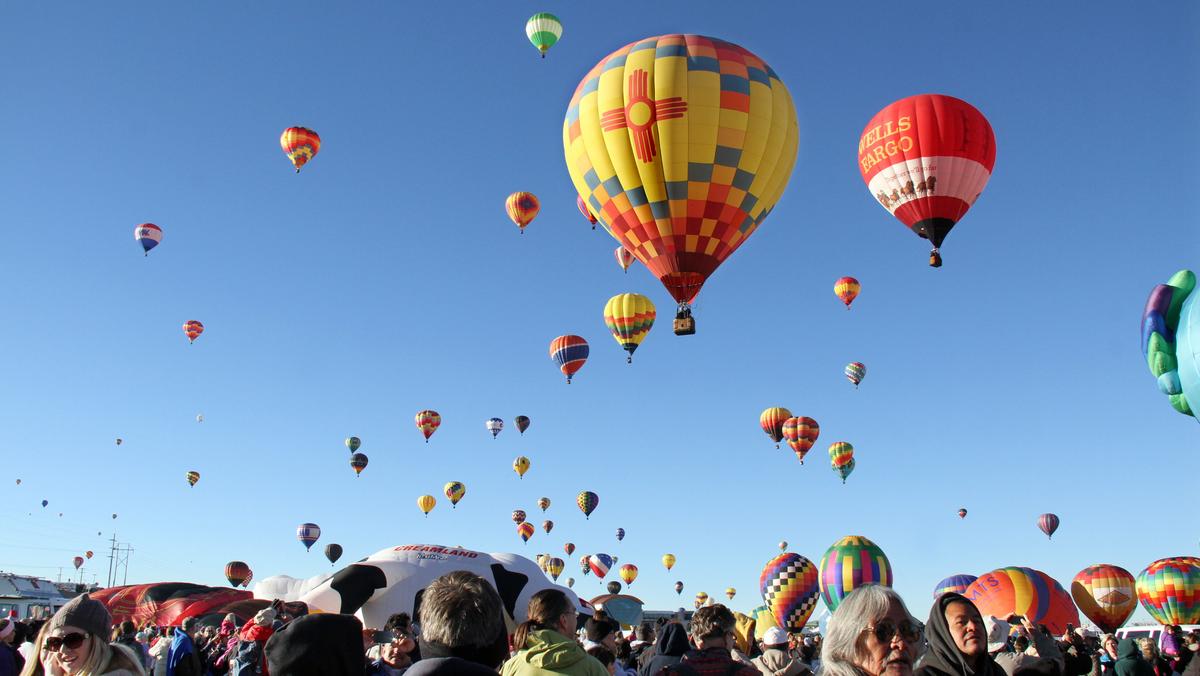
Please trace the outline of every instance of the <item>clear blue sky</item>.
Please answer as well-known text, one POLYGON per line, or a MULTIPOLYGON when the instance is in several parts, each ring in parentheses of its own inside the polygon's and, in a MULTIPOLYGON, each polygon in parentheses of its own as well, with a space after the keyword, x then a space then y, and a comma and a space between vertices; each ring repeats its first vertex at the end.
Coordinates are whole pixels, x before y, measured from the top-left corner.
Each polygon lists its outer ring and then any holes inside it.
POLYGON ((80 3, 11 7, 0 27, 3 144, 0 267, 0 446, 5 456, 0 568, 51 576, 88 548, 98 553, 85 569, 104 578, 107 537, 134 544, 130 580, 221 582, 224 562, 241 558, 261 576, 328 572, 320 547, 338 541, 349 561, 391 545, 426 542, 529 554, 579 546, 566 571, 586 597, 602 587, 577 571, 579 553, 605 551, 642 567, 632 591, 660 609, 736 586, 735 609, 758 606, 757 575, 782 538, 814 561, 841 535, 866 534, 890 555, 898 588, 921 616, 939 578, 1017 564, 1041 568, 1066 584, 1084 566, 1107 561, 1137 572, 1155 558, 1196 552, 1198 425, 1171 410, 1145 367, 1138 345, 1140 311, 1151 286, 1198 262, 1200 12, 1192 3, 969 3, 874 4, 681 2, 521 3, 80 3), (624 276, 612 260, 613 240, 583 224, 563 159, 560 122, 582 74, 608 52, 641 37, 669 32, 707 33, 742 45, 767 60, 793 93, 801 131, 798 163, 778 208, 702 291, 695 337, 671 336, 669 296, 639 263, 624 276), (946 242, 944 269, 926 267, 926 247, 870 197, 855 166, 857 137, 870 117, 893 100, 925 91, 951 94, 975 104, 994 125, 999 154, 988 190, 946 242), (661 316, 630 367, 601 322, 606 298, 629 290, 650 295, 661 316), (820 421, 822 434, 805 467, 758 430, 759 411, 777 404, 820 421), (586 336, 593 355, 569 387, 547 355, 549 339, 566 332, 586 336), (294 124, 319 130, 323 149, 298 177, 278 147, 279 131, 294 124), (542 61, 523 35, 524 20, 536 10, 555 11, 566 25, 562 41, 542 61), (504 215, 503 198, 515 189, 539 194, 544 210, 522 237, 504 215), (554 533, 519 542, 509 512, 522 507, 540 525, 537 497, 550 496, 554 533), (837 439, 855 444, 858 469, 844 486, 829 469, 825 448, 837 439), (145 259, 130 234, 144 220, 163 226, 165 242, 145 259), (864 291, 848 314, 831 292, 835 278, 849 274, 861 279, 864 291), (436 408, 445 422, 427 446, 412 423, 419 409, 436 408), (371 466, 356 480, 341 440, 358 434, 371 466), (307 555, 293 531, 301 521, 319 522, 325 535, 307 555), (453 512, 440 492, 447 480, 465 481, 469 493, 453 512), (1062 516, 1061 531, 1049 542, 1034 523, 1047 510, 1062 516), (573 505, 582 488, 602 497, 590 522, 573 505), (841 375, 852 359, 869 367, 858 392, 841 375), (208 330, 190 347, 179 328, 199 318, 208 330), (482 423, 495 415, 510 425, 494 442, 482 423), (428 519, 414 505, 423 492, 440 497, 428 519), (534 463, 522 481, 509 468, 518 453, 534 463), (522 438, 510 422, 518 413, 534 420, 522 438), (657 561, 669 550, 680 559, 670 574, 657 561), (190 489, 183 474, 193 468, 204 476, 190 489))

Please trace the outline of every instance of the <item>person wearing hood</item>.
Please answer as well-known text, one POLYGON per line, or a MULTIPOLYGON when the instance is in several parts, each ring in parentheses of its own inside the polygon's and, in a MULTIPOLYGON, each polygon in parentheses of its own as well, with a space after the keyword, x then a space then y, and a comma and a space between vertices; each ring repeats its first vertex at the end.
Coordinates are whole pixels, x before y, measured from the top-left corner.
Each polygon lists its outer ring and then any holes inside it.
POLYGON ((763 650, 762 654, 752 660, 752 664, 765 676, 804 676, 812 673, 810 668, 798 659, 792 656, 789 651, 789 638, 788 633, 777 627, 769 627, 762 638, 763 650))
POLYGON ((260 611, 252 618, 245 623, 236 636, 237 640, 234 654, 227 660, 231 671, 241 676, 254 676, 268 673, 265 645, 275 632, 274 624, 278 611, 273 607, 267 607, 260 611))
POLYGON ((277 629, 266 642, 264 650, 270 676, 363 676, 367 665, 363 643, 363 630, 361 622, 355 616, 329 613, 301 616, 277 629))
POLYGON ((640 676, 655 676, 662 668, 680 663, 684 653, 688 651, 690 647, 686 630, 683 624, 676 622, 671 622, 662 626, 655 644, 654 648, 645 654, 648 658, 638 672, 640 676))
POLYGON ((492 585, 481 577, 468 571, 455 571, 435 579, 424 591, 418 617, 423 628, 419 641, 422 658, 405 672, 406 676, 495 676, 497 669, 508 655, 507 634, 502 600, 492 585))
POLYGON ((564 592, 558 589, 548 588, 535 593, 530 599, 527 614, 529 619, 518 626, 513 636, 513 644, 517 651, 504 665, 500 673, 504 676, 543 676, 551 674, 569 674, 575 676, 608 676, 608 670, 595 658, 585 652, 573 637, 577 628, 576 609, 564 592))
POLYGON ((1010 616, 1008 621, 989 616, 985 621, 987 631, 988 651, 994 660, 1004 671, 1007 676, 1014 676, 1018 671, 1028 669, 1057 674, 1063 674, 1065 662, 1056 642, 1053 638, 1033 625, 1026 617, 1010 616), (1031 639, 1037 654, 1031 655, 1024 652, 1007 651, 1007 641, 1011 627, 1010 621, 1019 621, 1026 636, 1031 639))
POLYGON ((915 676, 1005 676, 1004 671, 988 653, 987 628, 980 611, 968 598, 956 593, 946 593, 939 596, 933 605, 925 629, 928 645, 928 650, 921 664, 915 671, 915 676))
POLYGON ((1142 657, 1142 653, 1135 640, 1131 638, 1124 638, 1118 641, 1118 658, 1115 665, 1115 672, 1117 676, 1154 676, 1154 670, 1142 657))

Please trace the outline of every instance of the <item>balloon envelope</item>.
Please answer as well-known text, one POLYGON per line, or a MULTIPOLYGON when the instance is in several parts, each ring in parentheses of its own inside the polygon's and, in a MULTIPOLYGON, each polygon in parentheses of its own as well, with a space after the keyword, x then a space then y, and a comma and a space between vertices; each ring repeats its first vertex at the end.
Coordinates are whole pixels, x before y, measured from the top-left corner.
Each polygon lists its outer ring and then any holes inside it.
POLYGON ((830 612, 834 612, 844 597, 858 587, 869 584, 879 584, 888 587, 892 586, 893 578, 890 563, 881 549, 867 537, 851 535, 841 538, 826 551, 819 563, 821 595, 830 612))
POLYGON ((415 416, 415 425, 421 432, 427 442, 431 436, 441 424, 441 417, 436 411, 430 410, 425 410, 418 412, 415 416))
POLYGON ((318 134, 313 130, 303 127, 291 127, 284 130, 280 139, 281 148, 292 162, 297 172, 319 152, 321 140, 318 134))
POLYGON ((633 354, 651 330, 656 317, 656 308, 650 299, 640 294, 632 293, 625 293, 611 297, 604 308, 604 321, 616 341, 629 355, 627 360, 631 362, 633 354))
POLYGON ((842 277, 835 282, 834 291, 837 296, 845 305, 849 309, 851 304, 860 292, 861 286, 857 279, 851 277, 842 277))
POLYGON ((527 416, 523 415, 517 415, 514 420, 518 430, 522 434, 528 429, 531 423, 531 419, 527 416))
POLYGON ((343 553, 343 549, 341 545, 335 543, 327 544, 324 550, 324 554, 331 564, 336 563, 336 561, 340 559, 343 553))
POLYGON ((820 596, 820 586, 818 568, 807 558, 795 553, 783 553, 770 560, 761 571, 759 583, 761 593, 778 626, 790 632, 801 632, 816 606, 817 600, 820 596))
POLYGON ((320 538, 321 530, 317 524, 311 523, 302 523, 296 530, 297 539, 303 543, 307 549, 311 549, 311 546, 320 538))
POLYGON ((1193 557, 1173 557, 1155 561, 1138 575, 1136 585, 1137 594, 1142 605, 1155 620, 1163 624, 1200 624, 1200 561, 1193 557))
POLYGON ((1045 513, 1040 516, 1038 520, 1038 526, 1041 531, 1046 534, 1048 538, 1051 538, 1055 531, 1058 529, 1060 521, 1058 516, 1051 513, 1045 513))
POLYGON ((160 227, 152 223, 143 223, 135 227, 134 236, 135 240, 143 247, 144 253, 148 255, 149 251, 156 247, 161 242, 163 233, 160 227))
POLYGON ((1092 621, 1102 632, 1113 633, 1128 620, 1137 607, 1137 599, 1136 580, 1131 573, 1121 567, 1109 564, 1097 564, 1084 569, 1074 577, 1071 587, 1071 595, 1080 611, 1092 621))
POLYGON ((540 203, 537 197, 532 193, 519 191, 510 194, 506 200, 505 207, 510 219, 517 225, 522 233, 524 229, 540 212, 540 203))
POLYGON ((675 564, 677 560, 676 556, 670 553, 662 555, 662 563, 668 571, 672 569, 675 564))
POLYGON ((452 481, 444 485, 444 493, 454 507, 465 495, 466 490, 465 486, 462 482, 452 481))
POLYGON ((783 427, 787 420, 793 417, 791 413, 788 409, 781 407, 772 407, 764 410, 760 415, 760 428, 777 444, 783 440, 783 427))
POLYGON ((587 557, 586 561, 591 572, 601 579, 605 577, 614 562, 610 555, 602 553, 598 553, 587 557))
POLYGON ((1008 567, 995 570, 980 576, 963 594, 975 604, 983 616, 1006 617, 1011 614, 1021 615, 1035 624, 1045 624, 1055 636, 1065 633, 1067 623, 1079 626, 1078 612, 1070 595, 1057 581, 1039 570, 1023 567, 1008 567))
POLYGON ((566 377, 568 385, 570 384, 572 376, 580 370, 588 358, 590 350, 587 341, 578 335, 563 335, 552 340, 549 349, 550 356, 559 366, 560 370, 566 377))
POLYGON ((237 587, 243 584, 246 580, 250 573, 250 568, 245 562, 239 561, 231 561, 226 564, 224 571, 225 576, 231 586, 237 587))
POLYGON ((947 577, 936 584, 934 589, 933 596, 935 600, 943 594, 952 592, 962 594, 977 580, 977 577, 972 575, 958 574, 947 577))
POLYGON ((598 505, 599 499, 596 493, 589 491, 583 491, 577 495, 577 504, 579 508, 585 515, 585 517, 590 517, 590 514, 595 510, 598 505))

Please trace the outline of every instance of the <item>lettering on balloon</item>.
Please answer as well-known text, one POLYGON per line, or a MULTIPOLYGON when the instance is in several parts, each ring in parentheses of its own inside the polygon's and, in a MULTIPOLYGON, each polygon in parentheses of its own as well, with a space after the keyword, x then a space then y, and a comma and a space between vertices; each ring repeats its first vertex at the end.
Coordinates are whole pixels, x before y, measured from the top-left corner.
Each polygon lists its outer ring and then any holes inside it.
POLYGON ((902 152, 906 153, 913 149, 914 141, 912 137, 904 133, 911 129, 911 120, 909 116, 904 116, 894 121, 890 120, 871 128, 861 137, 859 147, 860 163, 864 172, 880 162, 884 161, 888 158, 902 152), (898 139, 893 137, 900 135, 898 139))

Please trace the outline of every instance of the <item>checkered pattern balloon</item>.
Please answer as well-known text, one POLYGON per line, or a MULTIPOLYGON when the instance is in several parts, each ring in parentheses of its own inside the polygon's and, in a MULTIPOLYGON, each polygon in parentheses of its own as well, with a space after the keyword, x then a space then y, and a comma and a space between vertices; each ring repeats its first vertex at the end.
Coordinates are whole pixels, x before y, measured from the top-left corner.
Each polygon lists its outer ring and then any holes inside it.
POLYGON ((1081 571, 1074 577, 1071 587, 1071 595, 1079 609, 1105 633, 1113 633, 1126 622, 1137 607, 1136 581, 1132 574, 1121 567, 1109 564, 1092 565, 1081 571))
POLYGON ((769 561, 760 574, 760 591, 778 626, 790 632, 800 632, 815 608, 820 592, 817 567, 807 558, 795 553, 783 553, 769 561))
POLYGON ((1193 557, 1173 557, 1155 561, 1138 575, 1136 587, 1138 597, 1142 605, 1155 620, 1163 624, 1183 625, 1200 623, 1200 560, 1193 557))

